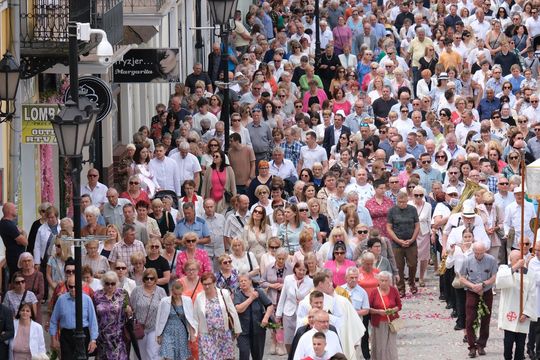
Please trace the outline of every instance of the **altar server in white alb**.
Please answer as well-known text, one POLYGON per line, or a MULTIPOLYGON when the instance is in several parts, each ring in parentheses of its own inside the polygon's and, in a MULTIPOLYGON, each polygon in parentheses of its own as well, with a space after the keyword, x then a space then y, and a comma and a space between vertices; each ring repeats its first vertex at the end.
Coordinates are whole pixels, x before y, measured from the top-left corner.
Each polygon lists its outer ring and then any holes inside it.
POLYGON ((498 315, 498 328, 504 330, 504 359, 524 359, 525 343, 531 320, 537 319, 537 299, 535 279, 534 273, 530 273, 524 274, 523 287, 523 313, 520 315, 520 293, 521 289, 520 280, 520 274, 525 268, 525 261, 521 258, 519 250, 513 250, 510 254, 509 259, 510 265, 500 265, 496 278, 496 288, 501 291, 498 315))

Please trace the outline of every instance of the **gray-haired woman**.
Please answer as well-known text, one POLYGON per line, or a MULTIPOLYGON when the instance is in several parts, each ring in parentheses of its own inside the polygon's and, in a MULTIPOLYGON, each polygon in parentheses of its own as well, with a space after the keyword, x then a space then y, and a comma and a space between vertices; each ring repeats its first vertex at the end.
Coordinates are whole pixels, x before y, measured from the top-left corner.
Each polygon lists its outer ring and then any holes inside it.
POLYGON ((99 335, 97 341, 97 359, 118 360, 128 360, 128 352, 123 337, 123 329, 126 318, 132 316, 132 311, 129 302, 129 297, 126 291, 118 287, 119 281, 117 274, 112 271, 108 271, 101 276, 101 281, 103 289, 96 291, 93 298, 99 329, 99 335))
POLYGON ((398 313, 402 308, 401 300, 398 290, 392 285, 392 274, 388 272, 384 271, 378 274, 377 277, 379 284, 377 290, 370 293, 369 298, 372 330, 371 337, 372 344, 371 349, 371 354, 374 359, 381 360, 390 360, 398 358, 397 347, 397 334, 390 330, 389 323, 399 317, 398 313))

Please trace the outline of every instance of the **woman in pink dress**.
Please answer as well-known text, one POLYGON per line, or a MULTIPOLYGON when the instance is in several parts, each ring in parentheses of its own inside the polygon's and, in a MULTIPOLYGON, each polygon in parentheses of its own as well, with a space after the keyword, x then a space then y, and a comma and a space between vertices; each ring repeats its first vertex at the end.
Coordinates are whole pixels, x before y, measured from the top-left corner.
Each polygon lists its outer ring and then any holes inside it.
POLYGON ((334 245, 333 252, 333 260, 329 260, 324 263, 324 268, 331 270, 333 275, 333 281, 334 287, 340 286, 346 283, 345 277, 347 268, 356 266, 353 261, 346 259, 345 255, 346 253, 346 247, 345 242, 339 241, 334 245))
POLYGON ((232 169, 225 161, 225 153, 221 150, 212 153, 213 161, 211 165, 206 169, 202 186, 202 196, 204 199, 211 198, 216 202, 216 212, 223 212, 229 205, 227 201, 231 199, 225 194, 236 195, 236 187, 234 171, 232 169))

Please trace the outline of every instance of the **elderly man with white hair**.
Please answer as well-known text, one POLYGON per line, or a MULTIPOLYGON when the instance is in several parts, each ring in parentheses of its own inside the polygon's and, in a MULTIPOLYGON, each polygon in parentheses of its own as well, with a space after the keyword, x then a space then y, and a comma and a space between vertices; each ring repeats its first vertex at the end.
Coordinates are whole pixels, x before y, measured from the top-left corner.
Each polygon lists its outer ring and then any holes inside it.
MULTIPOLYGON (((466 330, 469 353, 469 357, 474 358, 478 351, 478 355, 486 355, 485 349, 489 335, 489 328, 493 299, 493 294, 492 289, 495 283, 498 268, 496 259, 492 256, 486 253, 487 249, 482 243, 474 241, 473 246, 473 250, 474 256, 467 257, 460 272, 459 277, 466 290, 466 330), (475 330, 473 326, 478 314, 478 304, 483 302, 488 311, 481 317, 480 325, 479 338, 476 337, 475 330)), ((519 314, 513 314, 517 318, 519 314)))
POLYGON ((190 153, 190 147, 187 142, 183 141, 178 146, 179 151, 171 156, 171 159, 175 161, 179 172, 178 176, 179 178, 180 186, 187 180, 193 180, 195 183, 195 189, 199 188, 200 177, 198 176, 201 171, 201 167, 199 162, 196 156, 190 153))

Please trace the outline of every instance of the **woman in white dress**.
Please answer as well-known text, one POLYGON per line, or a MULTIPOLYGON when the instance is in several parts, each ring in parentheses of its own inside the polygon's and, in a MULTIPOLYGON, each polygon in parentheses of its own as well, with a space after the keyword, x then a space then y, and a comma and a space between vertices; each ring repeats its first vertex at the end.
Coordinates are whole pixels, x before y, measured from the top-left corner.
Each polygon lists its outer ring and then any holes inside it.
POLYGON ((150 158, 150 153, 148 148, 138 145, 137 145, 133 159, 134 161, 132 165, 132 174, 137 175, 141 182, 141 187, 146 190, 151 199, 159 186, 155 177, 151 171, 148 165, 150 158))

